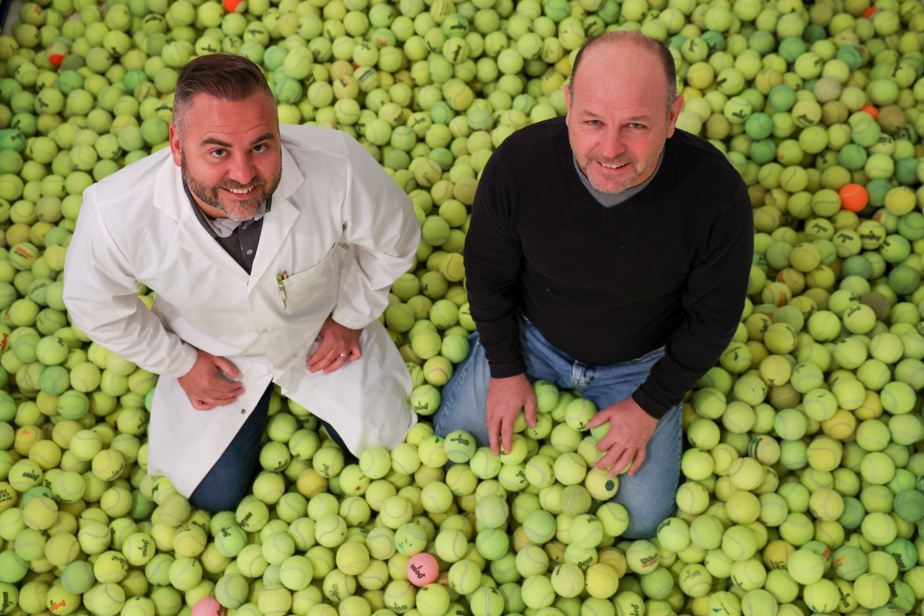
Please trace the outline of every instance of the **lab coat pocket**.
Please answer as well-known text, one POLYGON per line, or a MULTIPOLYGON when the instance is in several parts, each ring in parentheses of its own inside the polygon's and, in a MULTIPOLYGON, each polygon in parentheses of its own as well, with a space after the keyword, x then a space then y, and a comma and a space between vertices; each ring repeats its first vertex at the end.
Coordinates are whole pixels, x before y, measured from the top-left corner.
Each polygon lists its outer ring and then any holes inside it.
POLYGON ((318 295, 329 283, 331 279, 337 246, 335 246, 319 263, 307 269, 288 275, 280 286, 280 292, 285 313, 298 313, 312 306, 316 301, 318 295))

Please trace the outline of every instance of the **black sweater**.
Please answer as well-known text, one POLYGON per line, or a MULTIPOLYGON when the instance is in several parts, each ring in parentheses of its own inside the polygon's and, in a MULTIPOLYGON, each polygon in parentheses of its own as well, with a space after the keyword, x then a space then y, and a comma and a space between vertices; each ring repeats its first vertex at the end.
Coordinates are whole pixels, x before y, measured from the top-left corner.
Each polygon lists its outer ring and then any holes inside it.
POLYGON ((648 414, 660 419, 713 366, 732 338, 742 313, 753 252, 753 225, 749 195, 740 176, 712 144, 678 129, 666 143, 663 164, 649 185, 634 197, 609 209, 599 204, 584 187, 575 170, 564 118, 556 118, 521 129, 506 139, 490 158, 479 182, 464 250, 468 293, 473 316, 495 379, 526 373, 518 336, 517 311, 521 311, 556 348, 586 365, 608 365, 638 358, 666 344, 666 353, 632 397, 648 414))

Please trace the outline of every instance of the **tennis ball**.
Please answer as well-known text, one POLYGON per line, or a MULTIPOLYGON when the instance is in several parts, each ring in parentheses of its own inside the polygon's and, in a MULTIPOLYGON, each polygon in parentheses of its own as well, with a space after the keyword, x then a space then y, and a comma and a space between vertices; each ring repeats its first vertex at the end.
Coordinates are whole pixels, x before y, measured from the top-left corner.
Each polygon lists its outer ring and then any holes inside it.
POLYGON ((225 610, 223 606, 214 598, 210 597, 206 597, 197 601, 192 608, 192 616, 224 616, 225 610))
POLYGON ((655 570, 658 566, 658 552, 656 546, 649 541, 645 540, 638 540, 631 543, 626 551, 626 561, 629 568, 635 573, 641 575, 645 575, 655 570))
POLYGON ((88 562, 80 560, 75 560, 63 568, 61 579, 61 585, 69 592, 76 595, 80 595, 90 590, 95 581, 93 570, 93 566, 88 562))
POLYGON ((449 461, 456 463, 465 463, 469 461, 476 451, 477 445, 473 436, 468 432, 464 430, 458 430, 448 433, 442 446, 449 461))
POLYGON ((889 600, 891 596, 888 584, 882 577, 874 573, 864 573, 857 578, 853 583, 854 595, 860 606, 869 609, 875 609, 884 606, 889 600))
MULTIPOLYGON (((407 567, 407 572, 408 580, 413 584, 419 587, 426 586, 435 582, 439 574, 439 565, 433 555, 423 552, 412 555, 408 562, 407 567)), ((418 592, 418 605, 420 602, 420 592, 418 592)))
POLYGON ((602 522, 594 516, 586 514, 576 516, 572 521, 570 529, 571 544, 584 548, 596 548, 604 538, 604 530, 602 522))
POLYGON ((469 547, 468 540, 462 531, 454 529, 440 531, 437 535, 434 542, 434 546, 436 554, 442 561, 449 563, 454 563, 463 559, 467 554, 469 547))

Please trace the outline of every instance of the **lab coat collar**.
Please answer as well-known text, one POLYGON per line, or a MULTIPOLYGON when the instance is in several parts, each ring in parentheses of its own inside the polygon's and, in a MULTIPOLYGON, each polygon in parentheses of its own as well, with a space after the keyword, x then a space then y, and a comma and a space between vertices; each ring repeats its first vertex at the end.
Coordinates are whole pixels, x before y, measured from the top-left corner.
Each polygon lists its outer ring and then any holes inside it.
MULTIPOLYGON (((197 220, 184 191, 181 170, 174 162, 169 153, 160 169, 155 184, 153 206, 177 222, 174 240, 179 246, 236 276, 247 277, 247 273, 240 267, 208 233, 197 220)), ((283 144, 281 149, 282 173, 279 185, 274 193, 272 210, 265 216, 258 248, 247 287, 252 290, 271 265, 285 238, 299 214, 299 209, 288 199, 305 180, 292 157, 283 144)))

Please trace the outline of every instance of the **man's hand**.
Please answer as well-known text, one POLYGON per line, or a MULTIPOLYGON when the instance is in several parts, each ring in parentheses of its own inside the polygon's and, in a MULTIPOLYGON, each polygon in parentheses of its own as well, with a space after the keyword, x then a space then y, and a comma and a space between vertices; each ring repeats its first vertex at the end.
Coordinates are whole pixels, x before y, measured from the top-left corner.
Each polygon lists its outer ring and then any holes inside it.
POLYGON ((608 452, 594 465, 600 470, 609 468, 609 476, 615 476, 628 467, 628 474, 632 475, 640 467, 646 456, 646 445, 654 432, 658 421, 647 413, 630 397, 600 411, 588 422, 587 428, 592 429, 609 422, 608 432, 598 442, 597 449, 602 452, 608 452))
POLYGON ((202 350, 198 350, 197 358, 194 365, 187 374, 177 379, 179 383, 186 393, 195 410, 209 410, 217 406, 222 406, 232 403, 245 391, 241 383, 227 380, 224 376, 234 379, 240 377, 240 372, 232 362, 226 358, 212 355, 202 350))
POLYGON ((500 455, 500 443, 502 440, 504 452, 509 452, 511 448, 514 423, 521 409, 524 409, 527 422, 530 427, 536 427, 536 401, 532 387, 526 376, 521 374, 513 377, 503 378, 492 378, 489 384, 487 399, 486 422, 488 428, 491 451, 496 455, 500 455))
POLYGON ((328 317, 320 330, 319 335, 322 340, 317 350, 308 358, 306 362, 310 372, 315 373, 322 370, 327 374, 331 373, 342 367, 346 362, 358 359, 362 356, 359 340, 361 330, 347 328, 334 321, 332 317, 328 317))

